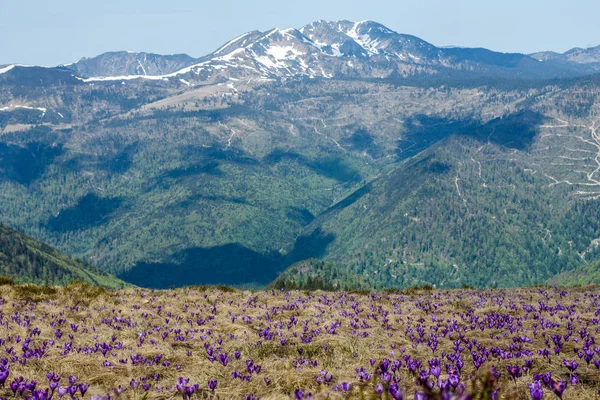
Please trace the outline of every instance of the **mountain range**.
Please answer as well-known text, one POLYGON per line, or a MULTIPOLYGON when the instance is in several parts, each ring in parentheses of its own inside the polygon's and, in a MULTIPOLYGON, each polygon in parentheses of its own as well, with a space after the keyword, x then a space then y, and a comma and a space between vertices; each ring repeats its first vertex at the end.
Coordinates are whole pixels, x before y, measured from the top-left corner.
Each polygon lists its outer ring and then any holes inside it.
POLYGON ((572 50, 566 53, 506 54, 483 49, 440 48, 413 36, 400 34, 376 22, 318 21, 301 28, 248 32, 202 58, 116 51, 54 68, 13 65, 0 67, 0 221, 136 285, 158 288, 196 284, 227 284, 257 288, 275 280, 300 285, 308 280, 346 287, 377 288, 432 284, 442 287, 531 285, 569 278, 600 256, 599 169, 600 84, 598 48, 572 50))
POLYGON ((194 82, 218 82, 224 79, 262 79, 307 77, 340 78, 407 76, 418 74, 427 75, 457 71, 489 75, 515 75, 525 77, 540 77, 577 76, 600 70, 599 47, 587 49, 576 48, 562 54, 551 52, 541 52, 529 55, 514 53, 500 53, 481 48, 437 47, 417 37, 398 33, 374 21, 327 21, 319 20, 301 28, 274 29, 264 32, 252 31, 235 38, 212 53, 197 59, 185 54, 163 55, 122 51, 105 53, 94 58, 84 58, 75 63, 61 66, 73 71, 87 81, 145 79, 194 82))
POLYGON ((92 59, 85 59, 66 67, 90 78, 143 77, 157 77, 186 79, 191 82, 199 80, 213 82, 223 79, 267 79, 302 76, 327 78, 354 77, 374 77, 405 76, 417 74, 433 74, 445 71, 468 71, 483 74, 517 74, 529 77, 571 76, 600 70, 600 59, 597 48, 587 49, 574 49, 562 55, 555 53, 540 53, 530 56, 522 54, 505 54, 478 48, 439 48, 417 37, 398 33, 374 21, 351 22, 347 21, 324 21, 320 20, 298 29, 273 29, 265 32, 253 31, 240 36, 222 46, 212 54, 196 59, 184 55, 164 56, 141 53, 107 53, 92 59))

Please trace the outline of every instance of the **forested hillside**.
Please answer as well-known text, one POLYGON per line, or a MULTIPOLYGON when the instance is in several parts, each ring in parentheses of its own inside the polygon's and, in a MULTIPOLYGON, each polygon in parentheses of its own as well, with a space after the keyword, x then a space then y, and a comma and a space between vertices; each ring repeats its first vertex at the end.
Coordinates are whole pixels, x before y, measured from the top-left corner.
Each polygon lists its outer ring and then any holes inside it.
POLYGON ((0 223, 0 275, 11 277, 18 283, 31 283, 49 285, 60 285, 75 280, 112 289, 123 288, 126 284, 112 276, 88 264, 65 255, 56 250, 14 230, 0 223))
MULTIPOLYGON (((243 81, 231 80, 202 84, 170 78, 158 79, 86 80, 64 69, 12 67, 0 75, 0 216, 4 223, 136 285, 159 288, 197 284, 227 284, 248 287, 264 287, 289 266, 308 259, 320 259, 335 267, 338 283, 348 288, 426 285, 455 286, 508 286, 543 283, 598 256, 600 180, 598 176, 600 84, 598 76, 538 79, 491 74, 489 69, 470 72, 457 70, 427 74, 314 78, 302 76, 243 81)), ((512 64, 502 57, 495 59, 506 72, 534 64, 512 64)), ((127 66, 137 57, 124 55, 127 66)))

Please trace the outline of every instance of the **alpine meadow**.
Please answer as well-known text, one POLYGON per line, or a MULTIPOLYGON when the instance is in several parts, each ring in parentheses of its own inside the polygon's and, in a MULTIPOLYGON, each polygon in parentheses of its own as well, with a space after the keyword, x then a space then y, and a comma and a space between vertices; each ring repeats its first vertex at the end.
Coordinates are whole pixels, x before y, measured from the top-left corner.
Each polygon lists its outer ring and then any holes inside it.
POLYGON ((251 399, 597 399, 600 394, 600 347, 594 342, 600 328, 600 144, 600 46, 558 52, 506 53, 479 48, 436 45, 372 21, 316 21, 299 28, 256 30, 239 35, 205 56, 114 51, 56 66, 0 64, 0 400, 251 399))

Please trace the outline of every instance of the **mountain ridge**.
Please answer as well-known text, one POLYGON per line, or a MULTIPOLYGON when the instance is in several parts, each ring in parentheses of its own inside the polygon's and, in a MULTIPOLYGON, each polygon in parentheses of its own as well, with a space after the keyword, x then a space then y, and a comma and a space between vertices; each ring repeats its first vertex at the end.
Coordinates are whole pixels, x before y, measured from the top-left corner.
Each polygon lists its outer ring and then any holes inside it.
POLYGON ((451 47, 438 47, 413 35, 399 33, 379 23, 369 20, 354 22, 345 20, 337 21, 318 20, 300 28, 272 29, 263 32, 251 31, 234 38, 211 53, 197 58, 185 54, 165 55, 141 52, 113 51, 89 58, 83 58, 78 62, 59 66, 73 71, 85 82, 97 82, 139 79, 156 80, 180 79, 192 83, 218 83, 228 79, 259 79, 266 80, 304 76, 313 78, 356 77, 384 78, 393 75, 435 74, 446 69, 465 71, 479 71, 485 74, 515 74, 531 77, 577 76, 599 70, 596 64, 600 55, 588 62, 581 61, 596 48, 574 49, 562 55, 550 56, 550 52, 540 52, 529 55, 518 53, 503 53, 481 48, 451 47))

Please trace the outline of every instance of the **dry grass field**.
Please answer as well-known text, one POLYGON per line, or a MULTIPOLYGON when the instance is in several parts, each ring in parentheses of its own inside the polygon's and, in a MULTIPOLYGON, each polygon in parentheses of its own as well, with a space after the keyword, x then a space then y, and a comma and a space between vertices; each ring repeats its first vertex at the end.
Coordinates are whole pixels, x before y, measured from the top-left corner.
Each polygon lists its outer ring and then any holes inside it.
POLYGON ((162 291, 131 289, 113 292, 75 283, 64 288, 0 285, 0 397, 15 399, 101 398, 148 399, 284 399, 288 398, 437 399, 553 399, 596 399, 599 384, 600 348, 596 343, 600 317, 600 293, 594 288, 561 289, 545 287, 510 290, 460 290, 446 291, 411 289, 399 292, 361 293, 329 292, 240 291, 226 288, 191 288, 162 291))

